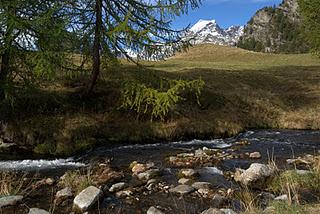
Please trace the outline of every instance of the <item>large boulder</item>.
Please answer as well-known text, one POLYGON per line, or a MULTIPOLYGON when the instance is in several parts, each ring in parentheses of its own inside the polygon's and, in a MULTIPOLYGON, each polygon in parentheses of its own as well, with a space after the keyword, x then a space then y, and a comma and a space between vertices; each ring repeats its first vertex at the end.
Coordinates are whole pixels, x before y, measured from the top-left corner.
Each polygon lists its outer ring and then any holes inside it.
POLYGON ((85 212, 86 211, 91 207, 99 200, 102 195, 103 194, 101 190, 93 186, 91 186, 85 189, 76 196, 74 200, 74 207, 75 209, 79 209, 81 212, 85 212))
POLYGON ((19 203, 23 200, 23 196, 18 195, 16 196, 9 196, 1 197, 0 200, 0 208, 2 208, 8 206, 14 206, 19 203))
POLYGON ((275 175, 275 168, 269 165, 262 164, 258 163, 254 163, 250 165, 250 166, 247 170, 241 171, 237 171, 235 174, 234 179, 242 185, 255 189, 262 189, 264 188, 271 182, 275 175))

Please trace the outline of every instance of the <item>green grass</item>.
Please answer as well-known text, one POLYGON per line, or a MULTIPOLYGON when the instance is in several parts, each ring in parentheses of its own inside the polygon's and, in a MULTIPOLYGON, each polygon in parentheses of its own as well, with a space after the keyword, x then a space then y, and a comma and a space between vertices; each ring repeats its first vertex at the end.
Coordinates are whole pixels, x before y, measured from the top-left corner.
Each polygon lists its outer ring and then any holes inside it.
POLYGON ((294 67, 307 67, 320 66, 320 59, 309 54, 270 54, 254 52, 241 49, 222 46, 211 45, 205 44, 207 45, 199 45, 192 47, 186 52, 179 53, 175 56, 165 61, 154 63, 147 63, 148 65, 160 70, 169 71, 177 71, 193 69, 203 69, 226 70, 231 70, 235 71, 244 70, 260 70, 273 69, 279 67, 289 66, 294 67))
POLYGON ((294 55, 257 53, 235 48, 207 45, 191 47, 188 53, 181 53, 165 61, 159 62, 141 62, 147 67, 141 68, 125 62, 121 65, 104 70, 100 81, 91 97, 84 97, 82 93, 87 80, 87 75, 74 75, 71 79, 70 75, 62 74, 55 80, 46 82, 32 93, 19 93, 15 98, 15 102, 12 109, 8 103, 0 106, 0 115, 7 124, 11 134, 15 136, 19 143, 39 153, 51 153, 55 155, 67 155, 90 148, 95 145, 103 143, 126 142, 143 142, 163 140, 177 140, 193 138, 223 137, 233 135, 248 128, 320 129, 320 60, 309 54, 298 54, 294 55), (159 87, 159 78, 194 80, 200 77, 206 82, 200 101, 201 107, 197 105, 194 95, 187 93, 183 96, 187 99, 181 102, 172 109, 165 121, 156 121, 150 122, 150 117, 141 115, 137 116, 134 112, 119 110, 122 85, 125 81, 132 80, 145 84, 149 87, 159 87))

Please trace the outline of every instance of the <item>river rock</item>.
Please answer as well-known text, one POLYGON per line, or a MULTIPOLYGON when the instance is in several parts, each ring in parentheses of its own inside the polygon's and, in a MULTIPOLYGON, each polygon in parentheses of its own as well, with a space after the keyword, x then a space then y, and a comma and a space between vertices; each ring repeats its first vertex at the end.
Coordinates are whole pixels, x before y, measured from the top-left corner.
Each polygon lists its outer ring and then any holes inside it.
POLYGON ((202 214, 224 214, 224 212, 216 208, 210 208, 206 210, 201 213, 202 214))
POLYGON ((123 190, 121 191, 120 191, 116 193, 116 197, 121 198, 123 198, 133 195, 133 192, 130 190, 123 190))
POLYGON ((287 194, 285 194, 280 196, 279 196, 275 198, 274 199, 274 200, 281 201, 288 201, 289 199, 287 194))
POLYGON ((178 183, 181 184, 189 184, 193 181, 191 179, 183 178, 182 178, 178 180, 178 183))
POLYGON ((114 184, 110 187, 109 192, 117 192, 121 190, 122 190, 127 187, 127 184, 123 182, 118 183, 114 184))
POLYGON ((78 209, 83 212, 87 211, 90 207, 92 207, 99 199, 102 194, 103 194, 101 190, 93 186, 91 186, 85 189, 76 196, 74 200, 74 207, 78 209))
POLYGON ((212 184, 208 182, 196 182, 192 184, 192 187, 198 190, 201 189, 210 189, 212 188, 212 184))
POLYGON ((177 157, 185 158, 190 157, 194 157, 195 156, 194 153, 179 153, 181 154, 177 154, 177 157))
POLYGON ((16 196, 5 196, 0 198, 0 208, 2 208, 8 206, 14 206, 19 203, 23 200, 23 196, 18 195, 16 196))
POLYGON ((205 167, 201 168, 198 172, 201 174, 209 174, 213 175, 214 174, 218 174, 223 175, 223 171, 220 170, 216 167, 205 167))
POLYGON ((262 157, 260 152, 254 152, 249 154, 249 158, 254 159, 260 159, 262 157))
POLYGON ((192 187, 188 185, 179 185, 169 190, 169 192, 174 193, 182 194, 182 195, 190 193, 196 190, 192 187))
POLYGON ((67 187, 57 192, 55 198, 56 203, 59 204, 61 203, 68 198, 72 197, 73 195, 72 191, 70 187, 67 187))
POLYGON ((208 182, 212 184, 213 187, 218 188, 230 188, 231 184, 231 182, 227 180, 224 176, 222 171, 215 167, 205 167, 199 170, 198 170, 200 181, 204 182, 208 182))
POLYGON ((312 163, 309 161, 305 160, 301 158, 296 158, 298 159, 288 159, 286 160, 287 164, 292 165, 309 165, 312 163))
POLYGON ((159 182, 157 179, 150 179, 149 181, 148 179, 147 186, 151 184, 155 184, 159 182))
POLYGON ((153 206, 149 208, 147 212, 147 214, 165 214, 160 210, 158 209, 153 206))
POLYGON ((136 174, 144 172, 148 169, 147 168, 145 164, 140 164, 139 163, 135 164, 132 168, 132 173, 136 174))
POLYGON ((30 209, 28 214, 51 214, 47 211, 42 209, 36 208, 32 208, 30 209))
POLYGON ((198 174, 197 173, 194 169, 182 169, 180 172, 181 175, 185 177, 194 177, 198 174))
POLYGON ((220 211, 221 211, 225 214, 237 214, 234 210, 230 209, 220 209, 220 211))
POLYGON ((160 170, 158 169, 150 169, 146 171, 141 173, 137 174, 137 178, 140 180, 142 180, 147 181, 156 177, 160 175, 160 170))
POLYGON ((250 166, 247 170, 237 171, 234 176, 235 181, 239 182, 240 183, 245 186, 247 186, 250 188, 262 189, 268 185, 272 180, 275 174, 275 170, 272 166, 258 163, 254 163, 250 165, 250 166))

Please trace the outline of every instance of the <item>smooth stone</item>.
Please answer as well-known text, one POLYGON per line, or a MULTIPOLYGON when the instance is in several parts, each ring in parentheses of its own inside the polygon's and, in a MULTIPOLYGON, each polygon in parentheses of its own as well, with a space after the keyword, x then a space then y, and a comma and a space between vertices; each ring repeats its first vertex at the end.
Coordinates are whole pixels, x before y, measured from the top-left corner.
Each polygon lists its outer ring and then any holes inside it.
POLYGON ((274 200, 283 201, 288 201, 289 199, 287 194, 286 194, 279 196, 274 199, 274 200))
POLYGON ((130 190, 123 190, 121 191, 120 191, 116 193, 116 197, 121 198, 127 197, 133 195, 133 192, 130 190))
POLYGON ((118 183, 114 184, 110 187, 109 192, 117 192, 124 189, 125 187, 126 189, 127 184, 123 182, 118 183))
POLYGON ((0 149, 6 149, 12 147, 17 145, 13 143, 4 143, 2 139, 0 137, 0 149))
POLYGON ((153 206, 149 208, 147 212, 147 214, 164 214, 164 212, 162 212, 162 211, 158 209, 153 206))
POLYGON ((206 210, 201 213, 202 214, 224 214, 224 212, 216 208, 210 208, 206 210))
POLYGON ((186 185, 191 183, 193 181, 191 179, 183 178, 182 178, 178 180, 178 183, 181 184, 186 184, 186 185))
POLYGON ((72 191, 70 187, 67 187, 61 190, 56 193, 56 198, 65 197, 72 197, 73 195, 72 191))
POLYGON ((28 214, 51 214, 47 211, 42 209, 36 208, 32 208, 30 209, 28 214))
POLYGON ((151 179, 149 180, 148 180, 147 185, 148 187, 148 185, 157 183, 159 181, 156 179, 151 179))
POLYGON ((184 157, 182 158, 190 157, 194 157, 195 156, 194 153, 181 153, 176 156, 178 157, 184 157))
POLYGON ((138 174, 146 171, 147 169, 146 165, 144 164, 142 164, 138 163, 134 165, 132 169, 132 171, 134 174, 138 174))
POLYGON ((219 209, 225 214, 237 214, 234 210, 230 209, 219 209))
POLYGON ((312 173, 311 171, 307 170, 295 170, 295 174, 296 173, 299 175, 306 175, 312 173))
POLYGON ((55 179, 49 178, 48 177, 45 181, 46 184, 51 186, 52 185, 53 185, 55 181, 53 180, 55 179))
POLYGON ((91 186, 85 189, 76 196, 73 203, 74 203, 75 208, 80 209, 80 211, 84 212, 86 211, 98 201, 102 194, 103 194, 101 190, 93 186, 91 186))
POLYGON ((212 184, 208 182, 196 182, 192 184, 192 187, 198 190, 201 189, 210 189, 212 188, 212 184))
POLYGON ((179 185, 169 190, 169 192, 174 193, 178 193, 184 195, 182 194, 187 194, 192 192, 196 190, 192 187, 188 185, 179 185))
POLYGON ((260 159, 262 157, 260 152, 254 152, 249 154, 249 158, 254 159, 260 159))
POLYGON ((147 181, 158 176, 159 176, 160 172, 160 170, 158 169, 150 169, 142 173, 137 174, 137 176, 139 180, 143 180, 147 181))
POLYGON ((23 196, 18 195, 16 196, 5 196, 0 198, 0 208, 8 206, 14 206, 18 203, 19 203, 23 200, 23 196))
POLYGON ((183 176, 188 177, 193 177, 197 175, 197 172, 193 169, 182 169, 180 172, 183 176))
POLYGON ((223 171, 220 170, 216 167, 204 167, 200 169, 199 172, 199 173, 206 174, 218 174, 223 175, 223 171))

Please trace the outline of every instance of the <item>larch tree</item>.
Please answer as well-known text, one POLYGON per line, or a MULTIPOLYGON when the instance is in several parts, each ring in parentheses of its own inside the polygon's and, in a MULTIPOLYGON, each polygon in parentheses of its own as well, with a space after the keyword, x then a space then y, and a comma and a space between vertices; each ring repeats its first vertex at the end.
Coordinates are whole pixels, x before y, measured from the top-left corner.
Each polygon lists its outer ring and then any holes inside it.
POLYGON ((299 0, 299 5, 301 14, 302 14, 305 32, 305 36, 316 54, 320 55, 320 0, 299 0))
POLYGON ((70 23, 69 30, 75 32, 83 39, 82 44, 89 48, 89 53, 92 58, 92 74, 88 89, 88 93, 93 90, 99 77, 101 68, 101 60, 115 60, 119 57, 125 57, 132 60, 130 53, 135 53, 140 58, 148 59, 163 58, 183 48, 187 45, 188 41, 183 41, 182 36, 185 30, 172 30, 171 24, 174 17, 187 13, 189 9, 193 9, 199 6, 202 0, 92 0, 73 0, 69 7, 65 7, 65 12, 69 14, 70 23))
POLYGON ((5 87, 6 89, 11 81, 18 85, 23 85, 28 84, 34 81, 36 75, 41 75, 50 71, 49 66, 53 66, 57 64, 51 62, 56 59, 57 51, 60 50, 58 46, 60 37, 65 28, 64 21, 60 12, 63 5, 53 0, 30 0, 26 1, 16 0, 0 0, 0 57, 1 61, 0 74, 0 103, 5 97, 5 87), (49 54, 53 52, 55 56, 49 54))

